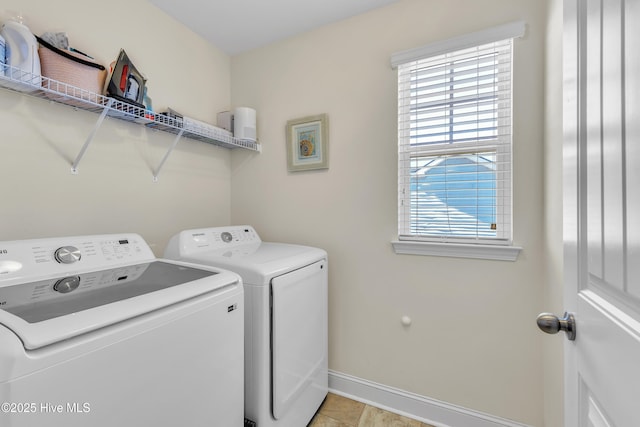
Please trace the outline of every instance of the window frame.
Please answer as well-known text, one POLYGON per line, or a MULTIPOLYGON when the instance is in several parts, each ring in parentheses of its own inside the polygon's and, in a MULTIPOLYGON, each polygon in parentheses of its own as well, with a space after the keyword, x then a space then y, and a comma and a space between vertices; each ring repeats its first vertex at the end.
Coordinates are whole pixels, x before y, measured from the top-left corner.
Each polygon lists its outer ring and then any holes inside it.
MULTIPOLYGON (((498 130, 498 135, 494 138, 479 143, 456 143, 454 149, 449 145, 440 144, 429 147, 410 147, 405 150, 399 143, 398 158, 398 239, 391 242, 397 254, 431 255, 515 261, 522 248, 513 245, 511 231, 508 236, 497 234, 495 238, 486 239, 480 238, 423 236, 400 234, 402 221, 411 226, 411 208, 403 208, 401 204, 403 200, 410 202, 410 193, 403 196, 402 192, 410 188, 411 177, 409 173, 402 174, 402 162, 411 162, 411 158, 419 155, 434 156, 439 153, 448 154, 496 151, 496 168, 503 164, 504 156, 509 156, 510 171, 496 169, 497 181, 507 183, 503 188, 496 188, 497 199, 507 186, 511 189, 512 151, 512 141, 507 144, 497 142, 502 136, 498 130)), ((391 59, 392 67, 396 68, 407 63, 448 53, 524 36, 525 23, 520 21, 450 39, 433 43, 425 46, 393 54, 391 59)), ((400 124, 408 114, 409 103, 398 106, 398 117, 400 124)), ((508 227, 512 227, 513 215, 511 202, 509 208, 508 227)), ((409 132, 409 129, 400 128, 398 138, 409 138, 409 136, 400 132, 409 132)), ((399 74, 398 79, 398 91, 404 85, 410 84, 409 79, 401 83, 399 74)), ((500 121, 505 119, 498 116, 498 129, 501 130, 500 121)), ((504 209, 501 203, 497 203, 497 209, 504 209)), ((504 217, 505 212, 497 212, 498 216, 504 217)), ((513 45, 511 53, 513 57, 513 45)))

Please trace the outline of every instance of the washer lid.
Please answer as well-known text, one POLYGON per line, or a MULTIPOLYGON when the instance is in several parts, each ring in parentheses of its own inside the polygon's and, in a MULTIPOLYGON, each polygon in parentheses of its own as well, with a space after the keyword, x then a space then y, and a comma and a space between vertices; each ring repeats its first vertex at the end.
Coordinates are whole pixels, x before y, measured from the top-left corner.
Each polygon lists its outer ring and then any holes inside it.
POLYGON ((0 287, 0 323, 13 331, 23 342, 25 348, 32 350, 120 322, 201 295, 239 284, 239 277, 234 273, 177 262, 154 261, 97 271, 85 272, 73 275, 8 286, 0 287))
POLYGON ((318 248, 300 245, 281 243, 262 242, 236 246, 225 249, 218 249, 205 252, 186 254, 182 254, 181 260, 193 262, 200 264, 213 266, 230 270, 240 275, 245 284, 259 285, 266 283, 272 278, 327 258, 326 252, 318 248))

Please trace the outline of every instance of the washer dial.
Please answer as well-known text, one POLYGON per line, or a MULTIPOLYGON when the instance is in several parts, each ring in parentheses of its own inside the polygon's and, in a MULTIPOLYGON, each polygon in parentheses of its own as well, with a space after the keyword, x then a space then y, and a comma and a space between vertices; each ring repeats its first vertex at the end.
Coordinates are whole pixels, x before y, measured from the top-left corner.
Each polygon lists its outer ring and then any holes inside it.
POLYGON ((228 243, 232 241, 233 239, 232 234, 228 232, 224 232, 222 233, 221 234, 221 239, 226 243, 228 243))
POLYGON ((53 289, 58 292, 63 294, 68 293, 76 289, 80 284, 80 276, 69 276, 71 277, 66 277, 59 280, 54 284, 53 289))
POLYGON ((67 264, 71 264, 76 262, 81 259, 81 255, 80 251, 77 247, 71 246, 65 246, 57 249, 54 253, 55 258, 58 263, 67 264))

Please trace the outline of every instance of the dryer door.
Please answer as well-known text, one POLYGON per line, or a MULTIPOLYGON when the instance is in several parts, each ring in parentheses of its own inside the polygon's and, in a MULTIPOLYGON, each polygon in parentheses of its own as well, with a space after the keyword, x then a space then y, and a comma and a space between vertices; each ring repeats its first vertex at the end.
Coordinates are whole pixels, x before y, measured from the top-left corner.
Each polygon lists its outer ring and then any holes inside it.
POLYGON ((292 405, 304 394, 319 394, 321 401, 327 391, 327 358, 327 264, 325 259, 284 275, 272 279, 272 397, 272 410, 275 420, 284 416, 292 405))

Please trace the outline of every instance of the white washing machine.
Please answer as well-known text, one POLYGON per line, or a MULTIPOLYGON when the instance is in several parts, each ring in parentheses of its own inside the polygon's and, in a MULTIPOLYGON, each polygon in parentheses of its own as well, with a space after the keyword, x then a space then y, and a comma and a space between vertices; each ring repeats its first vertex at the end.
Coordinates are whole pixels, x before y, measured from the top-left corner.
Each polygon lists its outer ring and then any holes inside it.
POLYGON ((234 271, 242 277, 245 289, 245 425, 261 427, 303 427, 307 425, 325 398, 328 390, 327 315, 327 289, 328 267, 326 251, 317 248, 280 243, 264 243, 251 226, 231 226, 182 231, 171 239, 164 256, 168 258, 214 266, 234 271))
POLYGON ((189 263, 157 259, 140 235, 122 234, 0 242, 0 425, 4 427, 109 427, 242 426, 244 421, 243 400, 243 360, 244 304, 241 278, 237 274, 212 267, 197 266, 189 263))

